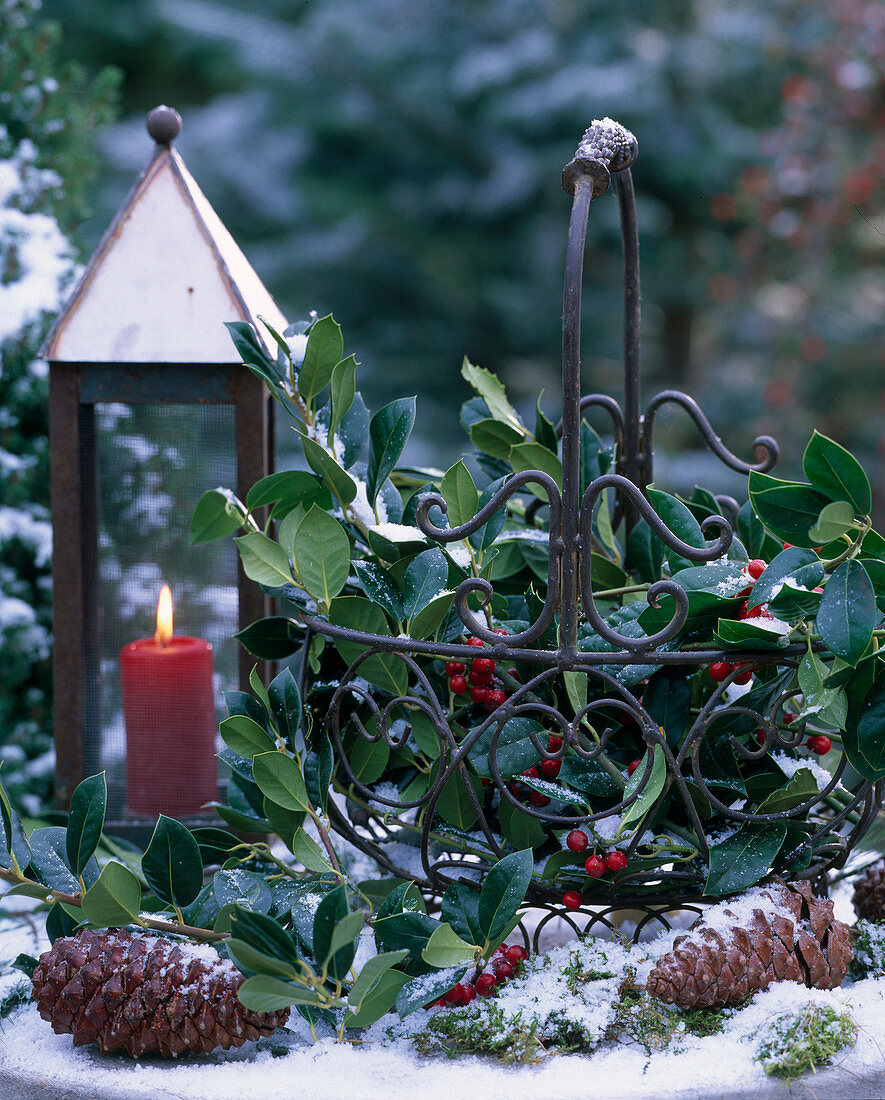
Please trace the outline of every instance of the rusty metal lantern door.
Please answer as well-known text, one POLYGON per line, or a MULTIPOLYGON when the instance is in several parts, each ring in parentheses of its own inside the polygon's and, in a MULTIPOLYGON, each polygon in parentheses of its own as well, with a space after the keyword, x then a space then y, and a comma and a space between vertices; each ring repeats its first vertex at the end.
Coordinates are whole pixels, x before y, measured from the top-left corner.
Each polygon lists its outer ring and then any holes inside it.
MULTIPOLYGON (((110 795, 109 821, 118 826, 144 827, 128 809, 117 655, 120 644, 154 634, 158 584, 170 573, 173 592, 185 590, 176 612, 175 634, 212 634, 215 693, 246 684, 253 663, 230 635, 268 612, 266 596, 242 574, 233 549, 189 548, 190 515, 202 492, 216 484, 235 484, 240 494, 272 470, 272 422, 270 402, 262 383, 240 363, 222 323, 264 317, 282 331, 285 320, 170 145, 180 130, 180 118, 167 107, 150 114, 147 128, 156 142, 154 153, 101 242, 43 348, 50 374, 50 473, 53 528, 54 660, 53 669, 57 807, 65 809, 78 782, 95 771, 107 769, 110 795)), ((155 751, 162 754, 162 737, 188 739, 188 729, 161 732, 155 751)))

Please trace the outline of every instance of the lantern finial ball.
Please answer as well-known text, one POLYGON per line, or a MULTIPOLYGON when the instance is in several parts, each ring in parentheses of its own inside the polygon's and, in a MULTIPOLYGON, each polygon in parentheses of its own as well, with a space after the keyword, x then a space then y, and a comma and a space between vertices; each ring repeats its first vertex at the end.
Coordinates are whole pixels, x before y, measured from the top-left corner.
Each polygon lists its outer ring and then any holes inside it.
POLYGON ((169 106, 161 105, 150 111, 147 117, 146 124, 149 135, 160 145, 170 145, 180 133, 182 128, 182 119, 178 112, 169 106))

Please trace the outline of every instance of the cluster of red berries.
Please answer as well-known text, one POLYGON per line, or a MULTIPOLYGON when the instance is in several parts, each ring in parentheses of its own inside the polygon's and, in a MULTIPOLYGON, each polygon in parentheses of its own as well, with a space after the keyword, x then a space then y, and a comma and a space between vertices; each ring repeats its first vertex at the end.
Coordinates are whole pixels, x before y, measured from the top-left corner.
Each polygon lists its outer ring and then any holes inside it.
MULTIPOLYGON (((562 763, 560 759, 545 759, 523 771, 521 775, 527 778, 536 779, 554 780, 560 773, 562 763)), ((538 808, 543 808, 551 803, 551 798, 540 791, 530 790, 528 797, 530 804, 538 808)), ((563 741, 562 737, 552 734, 548 735, 548 752, 558 752, 562 747, 563 741)), ((524 785, 515 780, 509 784, 511 792, 518 797, 522 795, 524 789, 524 785)))
POLYGON ((466 1006, 478 996, 487 997, 494 995, 498 987, 518 974, 524 961, 529 957, 524 946, 501 944, 497 949, 489 967, 479 974, 472 983, 458 983, 438 1000, 425 1007, 441 1007, 449 1008, 466 1006))
MULTIPOLYGON (((465 663, 454 661, 445 662, 445 672, 449 679, 449 687, 454 695, 463 695, 469 691, 472 702, 485 706, 491 713, 505 702, 507 697, 502 681, 494 675, 496 666, 495 659, 488 657, 476 657, 471 662, 471 669, 467 669, 465 663)), ((467 645, 480 648, 485 644, 482 639, 474 636, 467 639, 467 645)), ((506 636, 506 631, 498 628, 494 633, 506 636)))
MULTIPOLYGON (((625 853, 619 850, 611 850, 604 855, 594 854, 589 855, 584 864, 584 868, 587 875, 593 878, 597 878, 608 872, 613 874, 618 873, 626 868, 628 864, 628 858, 625 853)), ((586 833, 577 829, 571 831, 566 838, 566 846, 571 852, 580 853, 586 850, 589 845, 589 839, 586 833)), ((562 901, 566 908, 572 910, 579 908, 582 902, 580 894, 576 891, 567 891, 563 896, 562 901)))
POLYGON ((740 685, 748 684, 753 679, 753 671, 750 667, 739 665, 735 665, 725 662, 714 662, 709 667, 709 673, 712 679, 717 682, 722 682, 735 670, 740 669, 739 673, 734 679, 733 683, 740 685))

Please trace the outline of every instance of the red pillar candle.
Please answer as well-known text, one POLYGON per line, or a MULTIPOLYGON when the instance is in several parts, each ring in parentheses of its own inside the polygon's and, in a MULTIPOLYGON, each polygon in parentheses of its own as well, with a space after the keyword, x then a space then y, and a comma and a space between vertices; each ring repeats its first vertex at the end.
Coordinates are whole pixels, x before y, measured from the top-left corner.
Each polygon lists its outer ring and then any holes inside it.
POLYGON ((183 816, 199 813, 202 805, 217 798, 217 765, 215 757, 216 712, 214 699, 212 646, 202 639, 173 635, 171 600, 168 586, 164 586, 158 609, 156 637, 137 640, 124 646, 120 653, 122 700, 126 732, 127 807, 133 814, 183 816))

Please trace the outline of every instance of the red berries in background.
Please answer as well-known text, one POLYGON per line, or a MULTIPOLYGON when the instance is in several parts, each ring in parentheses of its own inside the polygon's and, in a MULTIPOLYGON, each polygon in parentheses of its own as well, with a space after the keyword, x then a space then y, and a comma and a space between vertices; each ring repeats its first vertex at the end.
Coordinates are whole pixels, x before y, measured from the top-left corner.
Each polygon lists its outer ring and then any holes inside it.
POLYGON ((476 686, 487 686, 491 681, 493 675, 489 672, 483 672, 477 671, 474 666, 468 673, 467 677, 469 684, 476 686))
POLYGON ((475 658, 472 663, 472 667, 474 672, 482 674, 486 673, 490 674, 494 671, 496 666, 494 660, 490 658, 475 658))
POLYGON ((562 897, 562 902, 566 909, 573 911, 579 909, 582 903, 581 895, 576 891, 571 890, 564 893, 562 897))
POLYGON ((485 644, 483 640, 475 636, 471 636, 473 637, 468 638, 466 643, 468 646, 479 647, 484 647, 485 644))
POLYGON ((605 858, 605 865, 608 870, 614 873, 621 871, 626 868, 628 861, 626 854, 618 850, 608 852, 605 858))
POLYGON ((516 967, 505 957, 501 957, 493 960, 492 965, 492 970, 498 982, 504 982, 516 975, 516 967))
POLYGON ((753 677, 753 673, 752 669, 747 669, 745 668, 738 673, 733 682, 738 685, 744 685, 750 683, 753 677))
POLYGON ((767 563, 761 559, 752 559, 746 568, 747 573, 755 580, 756 580, 760 577, 767 567, 767 563))
POLYGON ((578 853, 585 850, 588 846, 589 840, 586 834, 580 830, 573 830, 566 836, 566 846, 570 851, 578 853))
POLYGON ((548 751, 551 752, 557 751, 562 747, 563 739, 561 736, 550 734, 548 740, 548 751))
POLYGON ((606 863, 599 855, 592 855, 586 860, 584 865, 586 873, 591 877, 599 877, 605 873, 606 869, 606 863))
POLYGON ((809 738, 807 742, 807 747, 816 754, 822 756, 829 752, 832 747, 832 742, 830 738, 824 735, 820 735, 809 738))
POLYGON ((709 667, 709 673, 712 679, 717 682, 722 682, 729 676, 732 670, 731 664, 724 662, 714 662, 709 667))
POLYGON ((557 777, 560 772, 562 763, 561 760, 555 760, 543 759, 539 765, 540 771, 545 778, 552 779, 557 777))
POLYGON ((640 765, 641 761, 637 759, 630 762, 627 767, 627 771, 628 777, 631 776, 640 765))
POLYGON ((462 662, 448 661, 445 664, 445 674, 450 677, 458 675, 464 672, 466 667, 462 662))
POLYGON ((473 702, 481 704, 485 702, 489 693, 489 689, 484 686, 474 686, 470 692, 471 698, 473 702))
POLYGON ((508 959, 514 966, 518 966, 528 958, 528 951, 521 945, 513 945, 506 948, 506 955, 508 959))
POLYGON ((482 973, 476 980, 475 986, 477 994, 484 997, 491 996, 495 991, 498 983, 496 978, 493 974, 487 973, 482 973))
POLYGON ((465 693, 468 689, 468 683, 466 679, 463 675, 454 675, 450 681, 450 688, 453 693, 459 695, 465 693))
POLYGON ((551 800, 548 796, 540 792, 533 790, 529 796, 529 800, 532 805, 538 808, 541 808, 547 806, 551 800))

